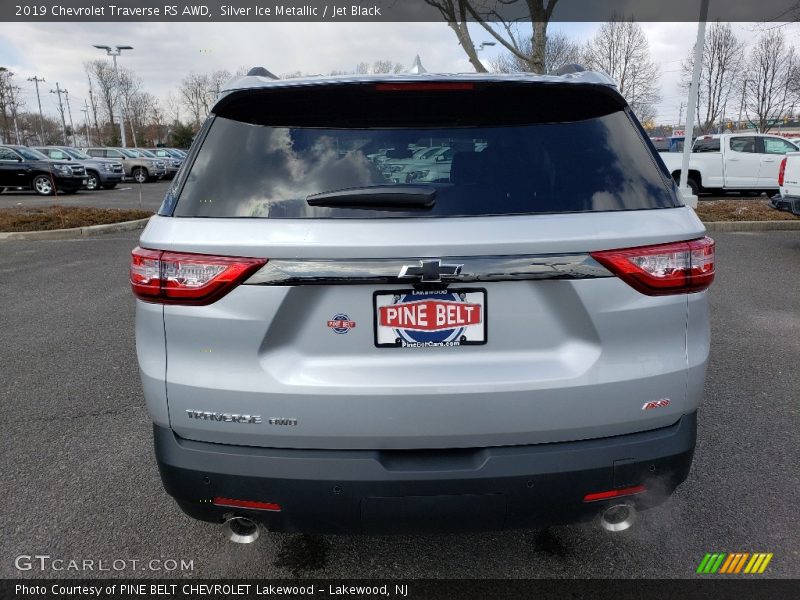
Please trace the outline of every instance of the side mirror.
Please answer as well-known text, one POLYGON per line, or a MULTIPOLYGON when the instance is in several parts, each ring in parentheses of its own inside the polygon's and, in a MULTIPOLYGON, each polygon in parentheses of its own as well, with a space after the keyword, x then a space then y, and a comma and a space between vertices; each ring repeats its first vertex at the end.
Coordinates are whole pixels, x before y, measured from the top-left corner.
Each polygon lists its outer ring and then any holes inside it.
POLYGON ((16 160, 18 161, 16 162, 23 162, 24 159, 22 157, 18 156, 17 156, 16 160))

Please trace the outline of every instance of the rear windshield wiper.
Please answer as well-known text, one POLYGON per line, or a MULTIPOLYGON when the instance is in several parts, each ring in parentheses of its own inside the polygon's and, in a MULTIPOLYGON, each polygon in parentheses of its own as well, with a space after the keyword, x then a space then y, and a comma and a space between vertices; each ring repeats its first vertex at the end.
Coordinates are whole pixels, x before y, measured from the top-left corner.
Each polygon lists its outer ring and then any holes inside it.
POLYGON ((306 201, 310 206, 394 210, 429 209, 433 207, 435 203, 436 189, 430 186, 410 185, 377 185, 331 191, 314 194, 307 196, 306 201))

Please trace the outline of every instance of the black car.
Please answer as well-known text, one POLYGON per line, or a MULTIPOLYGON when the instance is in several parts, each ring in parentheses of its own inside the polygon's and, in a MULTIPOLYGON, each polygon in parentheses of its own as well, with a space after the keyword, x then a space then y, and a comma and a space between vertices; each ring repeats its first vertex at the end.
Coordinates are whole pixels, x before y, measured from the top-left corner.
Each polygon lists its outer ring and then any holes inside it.
POLYGON ((73 194, 88 183, 84 166, 71 164, 65 161, 53 161, 40 152, 24 146, 8 146, 0 146, 0 191, 9 188, 20 188, 31 189, 40 195, 52 195, 56 193, 73 194))

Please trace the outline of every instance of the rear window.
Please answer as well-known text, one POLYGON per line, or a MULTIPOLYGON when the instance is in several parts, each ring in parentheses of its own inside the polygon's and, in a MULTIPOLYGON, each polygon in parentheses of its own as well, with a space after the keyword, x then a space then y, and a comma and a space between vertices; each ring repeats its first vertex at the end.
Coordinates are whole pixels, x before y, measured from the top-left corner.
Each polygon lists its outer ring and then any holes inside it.
POLYGON ((180 217, 347 218, 437 217, 560 213, 668 208, 680 206, 671 183, 627 109, 603 90, 592 103, 592 96, 559 89, 559 94, 537 92, 533 97, 505 97, 506 107, 488 102, 487 94, 440 92, 427 102, 424 94, 372 94, 371 100, 338 104, 335 93, 320 104, 325 111, 309 109, 306 93, 305 104, 292 109, 289 102, 269 103, 269 96, 219 106, 181 188, 173 214, 180 217), (373 186, 434 190, 435 202, 430 206, 412 208, 396 206, 309 206, 308 196, 355 188, 368 193, 373 186))

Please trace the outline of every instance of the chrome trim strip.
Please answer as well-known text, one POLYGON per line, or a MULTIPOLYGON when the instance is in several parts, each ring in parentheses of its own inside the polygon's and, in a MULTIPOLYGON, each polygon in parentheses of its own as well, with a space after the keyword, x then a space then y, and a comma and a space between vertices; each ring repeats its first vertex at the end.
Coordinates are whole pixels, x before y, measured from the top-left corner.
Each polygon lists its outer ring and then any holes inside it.
MULTIPOLYGON (((370 283, 411 285, 422 282, 422 276, 410 278, 407 274, 409 265, 418 265, 431 258, 391 259, 272 259, 244 283, 251 285, 355 284, 366 284, 370 283)), ((440 261, 444 264, 455 263, 463 267, 453 274, 441 274, 441 282, 449 283, 558 279, 580 279, 610 277, 614 275, 587 254, 565 254, 561 255, 540 255, 441 257, 440 261)))

